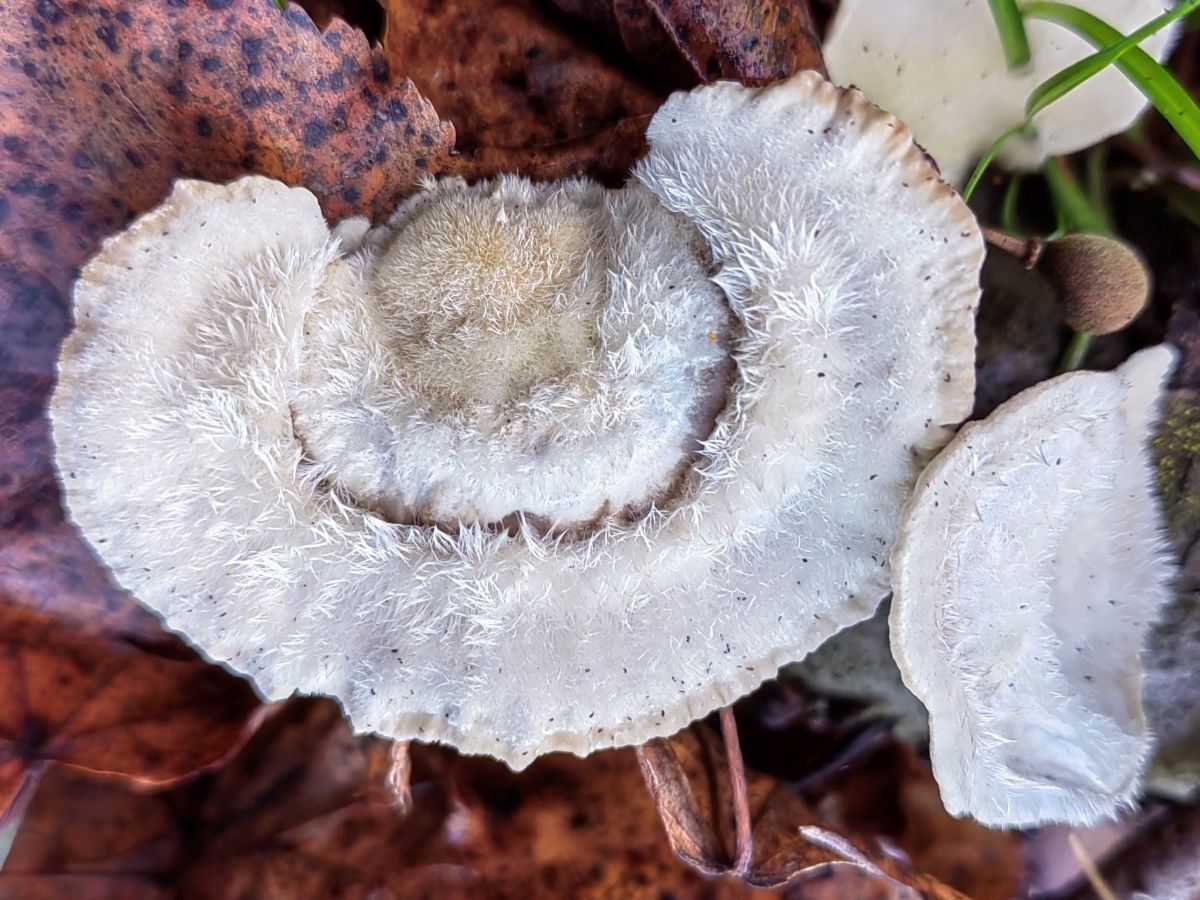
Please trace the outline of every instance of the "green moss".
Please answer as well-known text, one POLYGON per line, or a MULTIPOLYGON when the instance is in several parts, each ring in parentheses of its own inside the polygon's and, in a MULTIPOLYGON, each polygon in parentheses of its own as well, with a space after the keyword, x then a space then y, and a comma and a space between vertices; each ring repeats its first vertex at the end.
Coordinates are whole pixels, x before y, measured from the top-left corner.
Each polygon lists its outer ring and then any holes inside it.
POLYGON ((1189 538, 1200 531, 1200 468, 1195 465, 1200 456, 1200 404, 1194 394, 1179 392, 1170 396, 1165 404, 1164 417, 1151 447, 1157 463, 1158 485, 1172 536, 1177 539, 1189 538))

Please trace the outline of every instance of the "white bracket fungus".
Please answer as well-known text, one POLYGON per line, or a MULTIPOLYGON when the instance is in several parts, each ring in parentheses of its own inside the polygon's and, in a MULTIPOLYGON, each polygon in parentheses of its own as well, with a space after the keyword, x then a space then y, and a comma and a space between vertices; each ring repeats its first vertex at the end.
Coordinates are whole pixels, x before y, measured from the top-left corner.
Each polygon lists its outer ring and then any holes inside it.
POLYGON ((621 192, 580 181, 537 185, 510 176, 482 184, 432 183, 378 230, 353 221, 329 231, 310 192, 256 177, 221 186, 181 181, 165 203, 104 244, 75 287, 76 329, 65 345, 52 410, 60 471, 71 515, 121 583, 213 658, 249 675, 269 698, 301 691, 339 697, 358 730, 446 742, 521 766, 547 750, 587 751, 667 734, 751 689, 843 627, 869 616, 888 588, 887 556, 914 477, 972 407, 974 318, 983 243, 971 215, 894 118, 809 72, 761 91, 723 83, 672 97, 649 126, 650 153, 621 192))
POLYGON ((1113 373, 1077 372, 1044 382, 1002 405, 983 422, 968 424, 922 475, 905 515, 893 555, 892 648, 907 685, 929 708, 933 767, 947 810, 994 826, 1019 827, 1051 822, 1090 824, 1130 803, 1151 747, 1142 706, 1140 648, 1161 606, 1171 597, 1172 556, 1162 536, 1162 517, 1153 493, 1154 467, 1148 451, 1162 386, 1176 358, 1171 348, 1162 346, 1138 353, 1113 373))
MULTIPOLYGON (((988 0, 842 0, 823 48, 830 76, 836 83, 858 86, 873 102, 887 108, 908 125, 951 183, 962 183, 975 161, 998 136, 1024 121, 1026 99, 1047 78, 1096 50, 1089 43, 1058 24, 1032 18, 1025 21, 1032 61, 1016 71, 1009 71, 988 0)), ((1108 67, 1034 117, 1034 137, 1009 139, 998 159, 1010 168, 1036 169, 1048 156, 1077 152, 1129 127, 1147 104, 1145 96, 1117 68, 1108 67)), ((1161 0, 1073 0, 1072 5, 1091 13, 1126 35, 1170 7, 1161 0)), ((1166 57, 1179 23, 1146 39, 1140 47, 1159 60, 1166 57)))

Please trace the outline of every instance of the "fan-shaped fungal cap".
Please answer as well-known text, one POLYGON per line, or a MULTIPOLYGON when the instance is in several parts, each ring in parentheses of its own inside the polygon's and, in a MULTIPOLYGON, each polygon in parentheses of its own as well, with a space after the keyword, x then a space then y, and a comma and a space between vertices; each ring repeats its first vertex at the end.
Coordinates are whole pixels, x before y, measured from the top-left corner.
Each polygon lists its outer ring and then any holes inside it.
POLYGON ((892 117, 808 72, 760 92, 725 83, 671 98, 650 125, 651 150, 630 186, 616 193, 582 181, 536 186, 513 177, 473 186, 447 181, 404 203, 390 225, 364 234, 358 222, 330 234, 311 194, 256 177, 221 186, 181 181, 165 204, 104 245, 76 286, 77 329, 65 345, 53 411, 59 465, 71 514, 122 583, 213 657, 249 674, 271 698, 298 690, 340 697, 358 730, 443 741, 521 766, 550 749, 580 753, 669 733, 749 690, 847 624, 868 617, 887 588, 886 556, 915 473, 972 405, 973 315, 983 245, 971 215, 892 117))
POLYGON ((921 476, 906 512, 893 556, 892 648, 908 686, 929 708, 933 767, 947 810, 997 826, 1029 826, 1046 822, 1091 823, 1130 802, 1148 755, 1149 740, 1140 697, 1142 675, 1139 654, 1147 629, 1170 594, 1172 567, 1153 490, 1154 473, 1147 447, 1158 413, 1160 389, 1175 361, 1173 349, 1162 346, 1140 352, 1113 373, 1077 372, 1042 383, 1002 405, 984 421, 967 425, 921 476))
MULTIPOLYGON (((1054 74, 1096 49, 1060 25, 1033 18, 1025 20, 1032 61, 1018 70, 1009 71, 988 0, 842 0, 823 48, 830 75, 836 83, 857 85, 872 101, 892 111, 913 130, 916 138, 937 161, 945 179, 956 184, 964 180, 972 164, 995 139, 1024 120, 1026 100, 1035 87, 1054 74)), ((1145 107, 1148 100, 1119 70, 1110 66, 1034 117, 1035 136, 1008 140, 999 158, 1007 167, 1034 169, 1047 157, 1081 150, 1127 128, 1145 107)), ((1073 5, 1090 12, 1126 35, 1169 7, 1161 0, 1078 0, 1073 5)), ((1166 56, 1178 23, 1145 40, 1140 47, 1161 61, 1166 56)))

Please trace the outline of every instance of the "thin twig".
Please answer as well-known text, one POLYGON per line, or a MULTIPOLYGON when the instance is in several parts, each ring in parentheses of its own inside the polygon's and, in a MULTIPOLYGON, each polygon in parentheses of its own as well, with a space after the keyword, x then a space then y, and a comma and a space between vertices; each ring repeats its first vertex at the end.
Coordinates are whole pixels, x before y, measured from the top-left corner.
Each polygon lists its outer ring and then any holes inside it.
POLYGON ((798 792, 811 794, 827 786, 828 782, 880 749, 891 740, 892 730, 890 725, 881 722, 872 724, 853 736, 849 741, 839 747, 832 756, 792 783, 798 792))
POLYGON ((1071 850, 1092 888, 1101 900, 1117 900, 1116 896, 1103 879, 1095 863, 1085 849, 1076 834, 1068 834, 1068 842, 1071 850))
POLYGON ((718 711, 732 790, 735 827, 735 858, 732 868, 732 874, 744 878, 749 874, 753 851, 751 821, 744 764, 739 741, 736 723, 731 707, 723 707, 718 711))
POLYGON ((1034 268, 1039 260, 1044 248, 1044 241, 1039 237, 1024 239, 1015 237, 989 226, 983 226, 982 231, 984 236, 988 243, 1014 256, 1028 269, 1034 268))

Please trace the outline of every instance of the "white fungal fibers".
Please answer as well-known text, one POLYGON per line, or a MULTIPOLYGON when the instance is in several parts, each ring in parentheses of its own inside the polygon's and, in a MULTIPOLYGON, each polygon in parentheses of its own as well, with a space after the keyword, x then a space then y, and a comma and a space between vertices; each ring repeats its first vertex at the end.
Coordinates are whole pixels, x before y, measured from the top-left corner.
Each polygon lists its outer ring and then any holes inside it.
POLYGON ((581 180, 538 185, 512 177, 470 186, 448 178, 405 202, 384 228, 349 220, 329 230, 312 194, 257 177, 222 186, 180 181, 163 205, 108 242, 84 270, 75 294, 76 331, 65 344, 52 411, 58 462, 70 515, 119 581, 211 657, 247 674, 266 697, 321 693, 339 698, 358 731, 443 742, 522 767, 546 751, 588 752, 666 735, 742 695, 872 611, 888 588, 887 556, 919 468, 972 406, 974 329, 982 241, 972 216, 894 118, 808 72, 760 91, 723 83, 673 97, 655 117, 637 179, 618 192, 581 180))
POLYGON ((1116 371, 1070 373, 1018 394, 982 422, 967 425, 925 472, 907 509, 893 560, 892 648, 907 684, 929 709, 933 767, 947 810, 999 827, 1027 827, 1049 822, 1091 824, 1131 803, 1151 745, 1141 703, 1141 646, 1161 606, 1171 595, 1172 558, 1163 537, 1148 445, 1157 418, 1160 390, 1173 364, 1174 352, 1165 345, 1138 353, 1116 371))
POLYGON ((589 181, 536 185, 522 179, 504 178, 471 186, 447 180, 407 203, 356 257, 338 263, 307 319, 303 384, 291 405, 308 454, 334 484, 394 521, 457 528, 459 524, 496 525, 519 516, 557 533, 666 504, 725 403, 733 368, 729 356, 733 317, 719 289, 709 280, 703 247, 694 231, 638 187, 615 193, 589 181))

